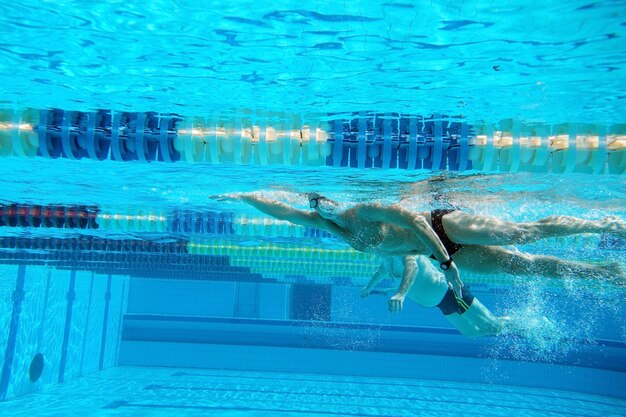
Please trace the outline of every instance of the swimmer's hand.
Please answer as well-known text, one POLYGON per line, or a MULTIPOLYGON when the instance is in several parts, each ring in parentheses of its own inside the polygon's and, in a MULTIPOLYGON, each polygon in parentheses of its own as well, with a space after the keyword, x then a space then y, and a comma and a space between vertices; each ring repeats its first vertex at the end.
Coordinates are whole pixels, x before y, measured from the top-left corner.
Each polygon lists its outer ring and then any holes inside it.
POLYGON ((460 278, 460 274, 456 265, 453 261, 448 270, 444 272, 446 280, 451 286, 452 284, 453 289, 458 296, 462 298, 462 289, 464 286, 460 278))
POLYGON ((367 287, 365 287, 361 289, 360 293, 360 297, 363 299, 367 298, 371 293, 370 291, 372 291, 367 287))
POLYGON ((211 195, 207 198, 212 199, 218 201, 225 202, 229 202, 241 200, 241 199, 244 195, 244 193, 225 193, 227 194, 223 194, 211 195))
POLYGON ((397 293, 389 299, 389 311, 393 313, 401 311, 403 306, 403 303, 405 299, 405 295, 401 294, 402 293, 397 293))

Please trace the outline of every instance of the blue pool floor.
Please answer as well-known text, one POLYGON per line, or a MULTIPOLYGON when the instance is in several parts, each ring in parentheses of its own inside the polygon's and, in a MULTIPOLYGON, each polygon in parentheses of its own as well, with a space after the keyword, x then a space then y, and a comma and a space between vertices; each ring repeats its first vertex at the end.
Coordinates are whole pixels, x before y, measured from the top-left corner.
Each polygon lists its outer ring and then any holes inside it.
POLYGON ((455 415, 476 416, 626 416, 626 401, 617 399, 569 392, 491 385, 405 379, 352 377, 321 375, 191 369, 116 367, 75 379, 35 394, 25 396, 0 404, 0 415, 17 417, 58 416, 182 416, 398 416, 451 416, 455 415))

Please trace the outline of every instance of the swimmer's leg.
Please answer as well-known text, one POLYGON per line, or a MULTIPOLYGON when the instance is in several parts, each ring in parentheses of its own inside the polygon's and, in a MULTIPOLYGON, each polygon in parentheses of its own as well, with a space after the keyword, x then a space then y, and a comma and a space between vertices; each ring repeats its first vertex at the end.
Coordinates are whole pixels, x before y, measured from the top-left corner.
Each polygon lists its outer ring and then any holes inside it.
POLYGON ((453 313, 445 316, 447 320, 465 336, 469 338, 473 338, 487 336, 495 336, 508 329, 510 321, 509 317, 498 317, 492 314, 478 299, 474 298, 472 304, 463 314, 453 313))
POLYGON ((479 330, 471 323, 464 319, 463 316, 458 313, 452 313, 444 316, 463 336, 470 338, 477 338, 480 334, 479 330))
POLYGON ((564 340, 563 336, 556 326, 548 318, 544 316, 534 323, 529 323, 527 319, 514 319, 509 316, 496 316, 492 313, 475 298, 473 304, 462 314, 455 313, 445 316, 451 324, 465 336, 469 338, 504 335, 513 335, 523 337, 530 337, 538 334, 539 330, 543 334, 545 339, 560 340, 564 340))
POLYGON ((444 229, 452 241, 459 244, 480 245, 492 245, 501 246, 531 243, 545 238, 574 235, 584 233, 612 233, 618 236, 626 237, 626 221, 618 217, 610 216, 600 220, 589 220, 566 216, 551 216, 532 222, 519 223, 501 220, 493 217, 470 214, 459 211, 455 211, 444 216, 442 222, 444 229))
POLYGON ((551 278, 565 278, 569 277, 597 279, 611 281, 615 283, 625 283, 626 275, 623 269, 618 263, 600 264, 594 264, 576 261, 565 260, 552 256, 528 254, 509 250, 501 247, 490 246, 467 245, 462 247, 454 257, 455 261, 460 268, 465 268, 477 273, 488 274, 510 274, 520 276, 543 276, 551 278))

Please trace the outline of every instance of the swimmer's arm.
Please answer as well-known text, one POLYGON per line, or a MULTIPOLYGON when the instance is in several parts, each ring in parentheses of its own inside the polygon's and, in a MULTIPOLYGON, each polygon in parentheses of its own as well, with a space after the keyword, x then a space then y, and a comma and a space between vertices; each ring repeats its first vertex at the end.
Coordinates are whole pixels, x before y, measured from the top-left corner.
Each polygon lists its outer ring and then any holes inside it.
POLYGON ((448 265, 448 269, 443 271, 446 280, 453 288, 457 295, 462 296, 462 289, 464 285, 460 277, 459 271, 455 263, 451 260, 447 251, 440 239, 428 222, 423 216, 414 216, 415 218, 413 223, 419 232, 416 233, 419 239, 431 250, 437 261, 441 264, 450 260, 450 264, 448 265))
POLYGON ((419 270, 417 263, 414 256, 405 256, 404 259, 404 269, 402 278, 396 294, 405 297, 415 281, 416 276, 419 270))
POLYGON ((448 260, 448 255, 447 251, 439 238, 423 216, 416 214, 397 205, 386 206, 376 203, 373 204, 365 204, 356 208, 356 215, 365 220, 390 223, 402 228, 415 231, 418 239, 427 247, 440 263, 448 260))
POLYGON ((408 292, 413 284, 416 276, 419 270, 414 256, 407 256, 403 258, 404 269, 402 279, 399 287, 395 295, 390 298, 388 303, 390 312, 398 312, 402 310, 404 301, 408 292))
POLYGON ((361 289, 361 298, 365 298, 369 296, 372 290, 388 273, 387 268, 383 262, 376 271, 371 279, 366 286, 361 289))
POLYGON ((237 198, 252 206, 264 213, 281 220, 285 220, 297 224, 312 227, 323 227, 322 219, 316 212, 312 212, 295 209, 281 202, 263 197, 254 193, 247 193, 243 194, 239 194, 237 198))

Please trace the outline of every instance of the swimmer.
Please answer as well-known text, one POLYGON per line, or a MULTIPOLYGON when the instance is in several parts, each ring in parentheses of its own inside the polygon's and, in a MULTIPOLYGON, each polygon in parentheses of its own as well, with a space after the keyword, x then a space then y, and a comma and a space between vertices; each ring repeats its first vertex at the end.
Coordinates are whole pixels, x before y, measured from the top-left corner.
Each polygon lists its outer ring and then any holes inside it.
POLYGON ((564 278, 572 276, 616 281, 622 284, 626 281, 624 270, 617 262, 600 265, 561 259, 553 256, 527 254, 501 246, 532 243, 541 239, 585 233, 612 233, 626 238, 626 221, 616 217, 607 217, 601 220, 588 220, 565 216, 551 216, 533 222, 517 223, 451 209, 413 212, 399 205, 383 205, 379 203, 360 203, 348 208, 325 196, 313 192, 307 194, 309 206, 313 211, 299 210, 278 201, 266 198, 256 193, 228 194, 220 198, 240 200, 273 217, 301 225, 325 230, 343 239, 356 250, 384 257, 425 255, 434 258, 457 295, 462 296, 462 283, 457 266, 481 274, 510 274, 520 276, 543 276, 551 278, 564 278))
POLYGON ((361 298, 365 298, 372 294, 386 295, 386 291, 374 290, 377 284, 386 277, 402 280, 394 295, 389 298, 389 310, 394 313, 402 310, 404 302, 406 297, 423 307, 438 307, 450 323, 463 335, 470 338, 486 336, 494 336, 504 332, 511 333, 515 329, 509 316, 497 317, 491 312, 465 288, 462 297, 457 297, 451 287, 446 281, 441 272, 424 256, 398 256, 385 258, 370 281, 361 291, 361 298))

